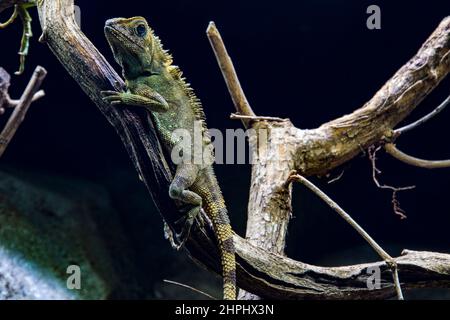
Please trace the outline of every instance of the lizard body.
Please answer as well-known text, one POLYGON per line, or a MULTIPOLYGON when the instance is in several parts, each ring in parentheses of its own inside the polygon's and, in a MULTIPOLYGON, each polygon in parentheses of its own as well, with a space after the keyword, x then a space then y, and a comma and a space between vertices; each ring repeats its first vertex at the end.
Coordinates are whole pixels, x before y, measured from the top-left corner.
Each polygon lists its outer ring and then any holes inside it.
MULTIPOLYGON (((208 135, 203 110, 193 91, 182 76, 180 69, 172 64, 172 57, 163 49, 159 40, 142 17, 134 17, 129 19, 121 18, 111 19, 106 22, 105 29, 105 34, 112 50, 115 59, 122 68, 123 75, 126 81, 127 92, 103 91, 104 100, 112 104, 123 104, 147 108, 154 123, 163 146, 170 155, 179 141, 174 135, 175 130, 184 129, 193 137, 195 124, 199 122, 204 133, 200 143, 202 152, 209 158, 213 158, 211 140, 208 135)), ((183 244, 189 235, 189 230, 202 207, 212 222, 218 239, 221 256, 224 294, 224 299, 236 299, 236 275, 235 252, 232 236, 233 234, 224 200, 211 164, 209 161, 198 163, 191 161, 176 163, 176 172, 169 189, 170 197, 183 203, 192 205, 192 209, 187 213, 185 226, 179 236, 183 244)), ((196 149, 195 139, 191 139, 191 150, 196 149)))

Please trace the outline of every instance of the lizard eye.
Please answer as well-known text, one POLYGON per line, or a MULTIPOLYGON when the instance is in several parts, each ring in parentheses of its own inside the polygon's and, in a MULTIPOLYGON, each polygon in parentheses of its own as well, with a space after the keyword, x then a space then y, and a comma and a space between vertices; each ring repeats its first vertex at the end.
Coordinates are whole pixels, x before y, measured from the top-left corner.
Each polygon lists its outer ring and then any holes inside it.
POLYGON ((145 25, 143 24, 139 24, 135 29, 136 34, 140 37, 145 37, 147 33, 147 29, 145 25))

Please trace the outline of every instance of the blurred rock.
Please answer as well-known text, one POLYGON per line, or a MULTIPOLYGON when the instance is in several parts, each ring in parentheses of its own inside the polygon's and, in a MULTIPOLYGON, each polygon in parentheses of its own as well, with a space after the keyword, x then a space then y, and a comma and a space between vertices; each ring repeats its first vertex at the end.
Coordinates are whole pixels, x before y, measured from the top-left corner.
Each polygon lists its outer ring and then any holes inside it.
POLYGON ((44 177, 17 178, 16 174, 0 172, 0 299, 99 299, 127 297, 132 298, 136 296, 137 288, 136 281, 133 277, 133 264, 130 260, 128 246, 120 226, 119 214, 111 205, 109 196, 105 189, 90 182, 44 177), (69 265, 78 265, 81 269, 81 290, 68 290, 66 283, 69 276, 66 272, 69 265))
POLYGON ((183 251, 179 252, 173 250, 164 238, 161 217, 156 211, 145 188, 137 179, 134 171, 117 171, 96 183, 75 178, 59 177, 10 169, 0 171, 0 299, 195 299, 204 297, 190 290, 171 284, 163 283, 164 278, 191 285, 216 296, 221 295, 221 282, 219 278, 195 265, 183 251), (68 290, 66 283, 69 276, 66 272, 69 265, 78 265, 81 269, 81 290, 68 290))

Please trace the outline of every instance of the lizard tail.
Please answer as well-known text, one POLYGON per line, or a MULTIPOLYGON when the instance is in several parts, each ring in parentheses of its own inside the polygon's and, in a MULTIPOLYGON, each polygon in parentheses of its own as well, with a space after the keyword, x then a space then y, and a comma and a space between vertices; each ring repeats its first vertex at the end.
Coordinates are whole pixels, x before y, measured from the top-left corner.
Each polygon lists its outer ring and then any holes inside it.
POLYGON ((211 169, 204 177, 205 178, 200 185, 201 187, 196 190, 202 197, 203 201, 203 207, 211 220, 218 240, 221 258, 223 282, 223 298, 226 300, 236 300, 236 293, 237 289, 236 282, 236 271, 235 248, 233 237, 234 233, 231 227, 224 199, 214 174, 211 169))
POLYGON ((229 220, 226 207, 221 208, 211 215, 218 239, 220 251, 221 251, 221 258, 223 282, 223 298, 226 300, 236 300, 236 272, 235 249, 233 238, 233 232, 229 220))

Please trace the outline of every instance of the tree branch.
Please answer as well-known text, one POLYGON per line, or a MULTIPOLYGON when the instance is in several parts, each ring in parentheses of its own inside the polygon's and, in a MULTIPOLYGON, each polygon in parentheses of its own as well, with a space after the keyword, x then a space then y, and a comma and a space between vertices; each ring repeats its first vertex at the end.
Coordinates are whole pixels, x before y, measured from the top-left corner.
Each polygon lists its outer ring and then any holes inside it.
POLYGON ((252 116, 237 114, 233 113, 230 115, 230 119, 233 120, 239 120, 258 121, 269 121, 282 122, 288 120, 277 117, 259 116, 252 116))
MULTIPOLYGON (((16 103, 8 98, 7 90, 0 95, 6 97, 5 101, 8 107, 14 106, 15 108, 13 112, 0 135, 0 157, 3 155, 6 149, 17 130, 24 119, 32 102, 45 95, 43 91, 38 91, 47 73, 43 67, 37 66, 20 100, 16 103)), ((8 83, 6 86, 6 90, 9 86, 9 76, 7 77, 8 83)))
MULTIPOLYGON (((230 94, 238 114, 244 116, 254 117, 255 115, 243 91, 232 61, 223 42, 222 38, 214 22, 211 21, 207 29, 207 34, 223 75, 230 94)), ((248 119, 241 118, 246 128, 249 124, 248 119)))
MULTIPOLYGON (((357 265, 338 267, 320 267, 306 264, 275 254, 268 254, 264 250, 250 245, 241 238, 235 237, 234 239, 237 245, 239 258, 245 273, 242 277, 244 287, 252 287, 252 291, 262 297, 276 299, 314 299, 335 300, 387 299, 396 296, 390 268, 383 262, 377 262, 357 265), (381 273, 381 288, 376 290, 368 289, 368 279, 372 274, 368 271, 378 267, 381 273)), ((393 258, 397 264, 401 278, 401 284, 404 291, 417 288, 450 287, 450 255, 430 252, 419 252, 404 250, 401 257, 393 258)))
POLYGON ((448 104, 450 104, 450 96, 448 96, 442 103, 431 112, 418 120, 412 123, 401 128, 397 129, 394 131, 396 135, 399 135, 407 132, 421 125, 434 117, 447 107, 448 104))
POLYGON ((407 164, 418 167, 429 169, 446 168, 450 167, 450 160, 425 160, 421 159, 408 155, 401 151, 397 149, 396 145, 392 143, 387 143, 384 147, 387 153, 399 160, 407 164))
POLYGON ((298 143, 296 151, 296 169, 304 176, 323 174, 348 161, 370 146, 377 143, 386 135, 391 134, 393 128, 416 108, 420 103, 446 76, 450 70, 450 17, 446 17, 414 57, 404 66, 361 108, 350 114, 329 122, 314 130, 298 130, 296 134, 298 143))

